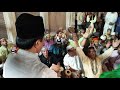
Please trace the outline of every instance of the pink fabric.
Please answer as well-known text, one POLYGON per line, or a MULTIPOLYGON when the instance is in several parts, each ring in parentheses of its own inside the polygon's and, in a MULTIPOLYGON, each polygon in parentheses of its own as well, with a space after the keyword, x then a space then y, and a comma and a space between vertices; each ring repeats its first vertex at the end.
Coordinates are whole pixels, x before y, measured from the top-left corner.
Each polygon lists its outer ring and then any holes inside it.
POLYGON ((46 41, 44 41, 44 45, 49 51, 50 46, 54 44, 53 40, 48 41, 50 42, 46 41))

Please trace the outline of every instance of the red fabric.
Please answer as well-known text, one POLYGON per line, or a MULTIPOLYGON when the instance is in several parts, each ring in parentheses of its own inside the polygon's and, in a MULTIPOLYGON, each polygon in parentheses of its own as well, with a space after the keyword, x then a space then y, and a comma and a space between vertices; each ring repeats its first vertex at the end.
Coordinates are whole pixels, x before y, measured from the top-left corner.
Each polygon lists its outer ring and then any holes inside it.
POLYGON ((94 40, 99 40, 99 38, 94 38, 91 40, 96 41, 94 40))

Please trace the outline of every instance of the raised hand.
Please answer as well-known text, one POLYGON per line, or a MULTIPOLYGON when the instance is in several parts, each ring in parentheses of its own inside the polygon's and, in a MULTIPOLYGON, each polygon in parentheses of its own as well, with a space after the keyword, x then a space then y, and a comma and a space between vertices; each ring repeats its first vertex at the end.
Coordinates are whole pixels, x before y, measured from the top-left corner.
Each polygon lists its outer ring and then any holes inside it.
POLYGON ((92 34, 94 30, 94 24, 91 22, 90 26, 88 27, 89 33, 90 34, 92 34))
POLYGON ((94 24, 92 22, 90 25, 86 30, 85 34, 83 36, 84 38, 88 38, 93 32, 94 28, 94 24))

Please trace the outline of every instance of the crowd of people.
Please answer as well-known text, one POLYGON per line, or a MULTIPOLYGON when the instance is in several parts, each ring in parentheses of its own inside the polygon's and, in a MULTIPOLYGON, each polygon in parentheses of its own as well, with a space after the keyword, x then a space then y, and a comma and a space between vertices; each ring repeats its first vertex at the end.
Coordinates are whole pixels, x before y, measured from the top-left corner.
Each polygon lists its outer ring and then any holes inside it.
POLYGON ((76 31, 74 27, 75 26, 71 26, 66 30, 60 27, 53 36, 49 30, 45 30, 43 21, 42 17, 38 16, 34 16, 29 14, 24 13, 20 15, 17 19, 15 24, 16 28, 17 35, 16 38, 16 44, 8 47, 7 41, 4 37, 0 40, 1 44, 0 49, 0 65, 1 63, 0 69, 1 74, 3 78, 99 78, 102 73, 119 69, 120 63, 120 22, 119 17, 120 13, 118 12, 103 12, 99 16, 97 12, 89 12, 87 13, 83 12, 79 12, 79 14, 77 18, 78 22, 77 33, 76 31))

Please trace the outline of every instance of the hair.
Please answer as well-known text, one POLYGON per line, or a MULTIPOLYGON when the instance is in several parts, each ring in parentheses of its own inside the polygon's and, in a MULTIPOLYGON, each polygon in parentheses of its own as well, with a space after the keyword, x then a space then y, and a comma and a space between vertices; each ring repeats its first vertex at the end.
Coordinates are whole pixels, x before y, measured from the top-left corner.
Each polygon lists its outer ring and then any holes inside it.
POLYGON ((62 34, 62 32, 63 31, 59 30, 55 33, 58 34, 61 32, 62 34))
POLYGON ((95 48, 93 47, 88 47, 87 54, 89 53, 90 49, 94 49, 95 51, 95 48))
POLYGON ((7 41, 7 39, 5 38, 1 38, 0 41, 4 41, 3 40, 7 41))
POLYGON ((16 38, 16 44, 18 48, 25 49, 31 49, 32 47, 38 39, 41 41, 42 41, 43 37, 34 38, 30 39, 24 39, 17 37, 16 38))
POLYGON ((72 33, 76 31, 75 30, 74 27, 69 27, 68 29, 68 33, 69 31, 71 33, 72 31, 72 33))

